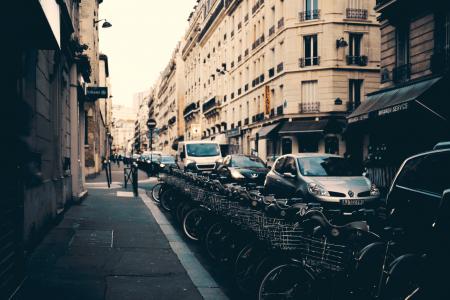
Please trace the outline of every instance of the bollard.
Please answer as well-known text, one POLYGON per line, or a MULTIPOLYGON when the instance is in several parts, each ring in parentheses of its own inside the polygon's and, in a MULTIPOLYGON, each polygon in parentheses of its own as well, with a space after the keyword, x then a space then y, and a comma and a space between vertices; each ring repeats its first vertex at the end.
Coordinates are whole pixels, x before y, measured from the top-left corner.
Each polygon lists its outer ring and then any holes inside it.
POLYGON ((110 187, 110 174, 108 168, 108 164, 106 160, 103 163, 103 169, 105 170, 107 183, 108 187, 109 189, 110 187))
POLYGON ((133 163, 132 166, 132 178, 133 192, 135 197, 139 196, 138 195, 138 168, 136 163, 133 163))

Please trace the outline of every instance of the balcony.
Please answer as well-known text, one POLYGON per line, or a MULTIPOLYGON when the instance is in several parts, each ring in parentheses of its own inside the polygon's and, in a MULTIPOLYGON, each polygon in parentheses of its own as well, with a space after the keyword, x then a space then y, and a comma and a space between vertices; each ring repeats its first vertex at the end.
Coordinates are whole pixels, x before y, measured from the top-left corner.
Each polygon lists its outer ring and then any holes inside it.
POLYGON ((368 18, 368 10, 366 9, 361 9, 347 8, 346 11, 346 18, 348 19, 367 20, 368 18))
POLYGON ((314 101, 316 102, 312 102, 300 103, 300 113, 320 113, 320 102, 314 101))
POLYGON ((269 68, 268 75, 269 73, 269 78, 272 78, 275 74, 275 68, 271 68, 270 70, 269 68))
POLYGON ((245 84, 244 90, 246 93, 249 89, 249 84, 245 84))
POLYGON ((242 55, 239 55, 237 60, 238 62, 238 63, 242 61, 242 55))
POLYGON ((242 93, 242 88, 239 88, 237 93, 239 97, 242 93))
POLYGON ((436 74, 442 74, 450 71, 450 50, 437 50, 431 57, 431 71, 436 74))
POLYGON ((269 36, 272 36, 275 32, 275 26, 274 24, 271 28, 270 26, 269 32, 269 36))
POLYGON ((347 65, 354 65, 363 66, 367 66, 368 62, 368 57, 366 56, 354 56, 346 55, 347 65))
POLYGON ((233 91, 231 94, 231 99, 232 101, 235 97, 235 93, 233 91))
POLYGON ((320 19, 320 10, 316 9, 317 10, 313 10, 303 11, 299 13, 299 20, 302 22, 312 20, 316 20, 320 19))
POLYGON ((284 63, 283 62, 277 65, 277 73, 283 72, 284 68, 284 63))
POLYGON ((257 114, 251 118, 253 119, 251 120, 254 120, 254 123, 257 122, 263 121, 264 119, 264 114, 263 112, 258 114, 257 114))
POLYGON ((245 57, 249 55, 249 49, 246 49, 244 53, 244 55, 245 57))
POLYGON ((401 83, 405 82, 409 80, 411 75, 411 64, 406 64, 394 68, 392 72, 393 78, 394 83, 401 83))
POLYGON ((278 21, 278 25, 277 23, 278 26, 278 29, 280 29, 284 27, 284 18, 282 18, 278 21))
POLYGON ((199 108, 196 103, 192 103, 188 105, 187 105, 184 110, 183 113, 185 120, 190 120, 198 110, 199 108))
POLYGON ((311 66, 315 66, 320 65, 320 57, 309 57, 305 58, 300 58, 299 61, 299 67, 302 68, 308 67, 311 66))
POLYGON ((247 119, 244 119, 244 126, 247 125, 249 125, 249 118, 245 118, 247 119))
POLYGON ((239 31, 242 27, 242 22, 239 22, 237 26, 237 27, 239 31))
POLYGON ((202 105, 202 110, 204 115, 205 114, 209 112, 211 110, 218 107, 219 105, 218 101, 217 101, 216 97, 213 97, 213 98, 209 100, 202 105))
POLYGON ((252 8, 252 14, 255 14, 258 9, 264 4, 264 0, 260 0, 258 1, 257 1, 255 5, 252 8))

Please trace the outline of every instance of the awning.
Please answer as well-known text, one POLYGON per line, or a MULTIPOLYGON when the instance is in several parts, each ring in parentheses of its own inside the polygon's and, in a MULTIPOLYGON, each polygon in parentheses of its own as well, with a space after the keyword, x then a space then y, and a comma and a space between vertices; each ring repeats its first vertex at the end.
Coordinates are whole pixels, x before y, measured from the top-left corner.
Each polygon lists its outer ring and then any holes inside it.
POLYGON ((269 125, 261 128, 257 133, 260 139, 266 138, 269 134, 273 133, 275 129, 279 126, 279 123, 277 123, 275 124, 269 125))
POLYGON ((297 120, 299 121, 286 122, 281 128, 279 132, 281 134, 286 134, 309 133, 320 133, 324 132, 326 127, 327 127, 329 121, 327 120, 321 120, 317 121, 313 120, 297 120))
POLYGON ((435 85, 441 78, 440 77, 419 82, 406 86, 394 89, 383 90, 372 94, 369 94, 367 98, 348 118, 348 123, 351 124, 375 117, 379 117, 402 111, 408 110, 412 101, 418 101, 420 97, 435 85))

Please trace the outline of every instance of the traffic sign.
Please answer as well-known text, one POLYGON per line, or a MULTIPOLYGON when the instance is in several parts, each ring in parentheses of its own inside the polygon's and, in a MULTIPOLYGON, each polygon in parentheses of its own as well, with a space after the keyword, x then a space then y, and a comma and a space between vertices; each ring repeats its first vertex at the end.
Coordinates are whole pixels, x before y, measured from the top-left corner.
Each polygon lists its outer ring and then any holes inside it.
POLYGON ((155 120, 153 119, 149 119, 147 122, 147 126, 149 129, 153 129, 155 128, 157 124, 155 120))

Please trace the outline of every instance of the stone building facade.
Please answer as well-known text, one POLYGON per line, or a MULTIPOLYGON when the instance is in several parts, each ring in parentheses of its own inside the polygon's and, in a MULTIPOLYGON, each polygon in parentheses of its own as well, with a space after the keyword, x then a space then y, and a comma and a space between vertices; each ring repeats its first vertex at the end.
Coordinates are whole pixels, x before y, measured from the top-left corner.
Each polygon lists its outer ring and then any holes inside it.
POLYGON ((120 105, 114 105, 112 108, 112 134, 113 138, 112 151, 115 153, 123 156, 127 154, 127 148, 128 144, 134 137, 135 127, 134 127, 136 115, 132 108, 127 107, 120 105))
POLYGON ((186 139, 196 139, 215 140, 222 144, 231 144, 230 151, 249 154, 256 151, 263 160, 291 152, 325 152, 343 154, 347 151, 343 133, 346 116, 360 104, 364 94, 372 92, 379 88, 380 41, 379 24, 374 10, 375 0, 350 1, 346 0, 328 1, 312 0, 296 1, 284 0, 244 0, 240 1, 200 1, 191 16, 189 28, 184 38, 182 57, 185 63, 186 103, 184 110, 186 125, 186 139))
POLYGON ((414 154, 432 149, 437 142, 450 139, 450 128, 449 124, 450 106, 446 98, 448 93, 450 62, 450 4, 446 1, 430 1, 424 6, 422 1, 384 0, 377 0, 376 7, 381 25, 381 89, 368 95, 366 101, 348 117, 349 126, 348 131, 352 141, 354 155, 366 161, 373 181, 379 186, 388 189, 398 168, 405 158, 414 154))
MULTIPOLYGON (((81 13, 83 5, 90 1, 97 7, 101 1, 95 0, 29 1, 17 0, 10 3, 9 7, 0 13, 3 21, 13 26, 3 37, 8 41, 6 57, 2 65, 5 80, 2 84, 2 96, 5 107, 4 128, 8 128, 7 139, 13 147, 9 151, 2 169, 7 175, 4 184, 4 194, 0 209, 0 240, 2 241, 0 283, 0 299, 8 299, 26 274, 24 266, 25 256, 44 235, 48 227, 66 208, 86 195, 84 184, 84 133, 85 113, 84 104, 87 100, 84 87, 90 81, 91 70, 98 65, 98 60, 90 60, 87 54, 88 46, 81 41, 83 36, 90 33, 80 31, 80 24, 85 21, 86 16, 81 13)), ((92 28, 92 19, 89 20, 92 28)))
POLYGON ((165 69, 161 74, 158 84, 155 88, 155 104, 158 108, 158 111, 156 120, 158 127, 155 137, 158 141, 155 145, 155 149, 164 153, 171 154, 175 153, 174 149, 179 141, 184 139, 184 118, 183 114, 184 104, 184 64, 181 58, 180 50, 178 45, 173 54, 169 63, 165 69))

